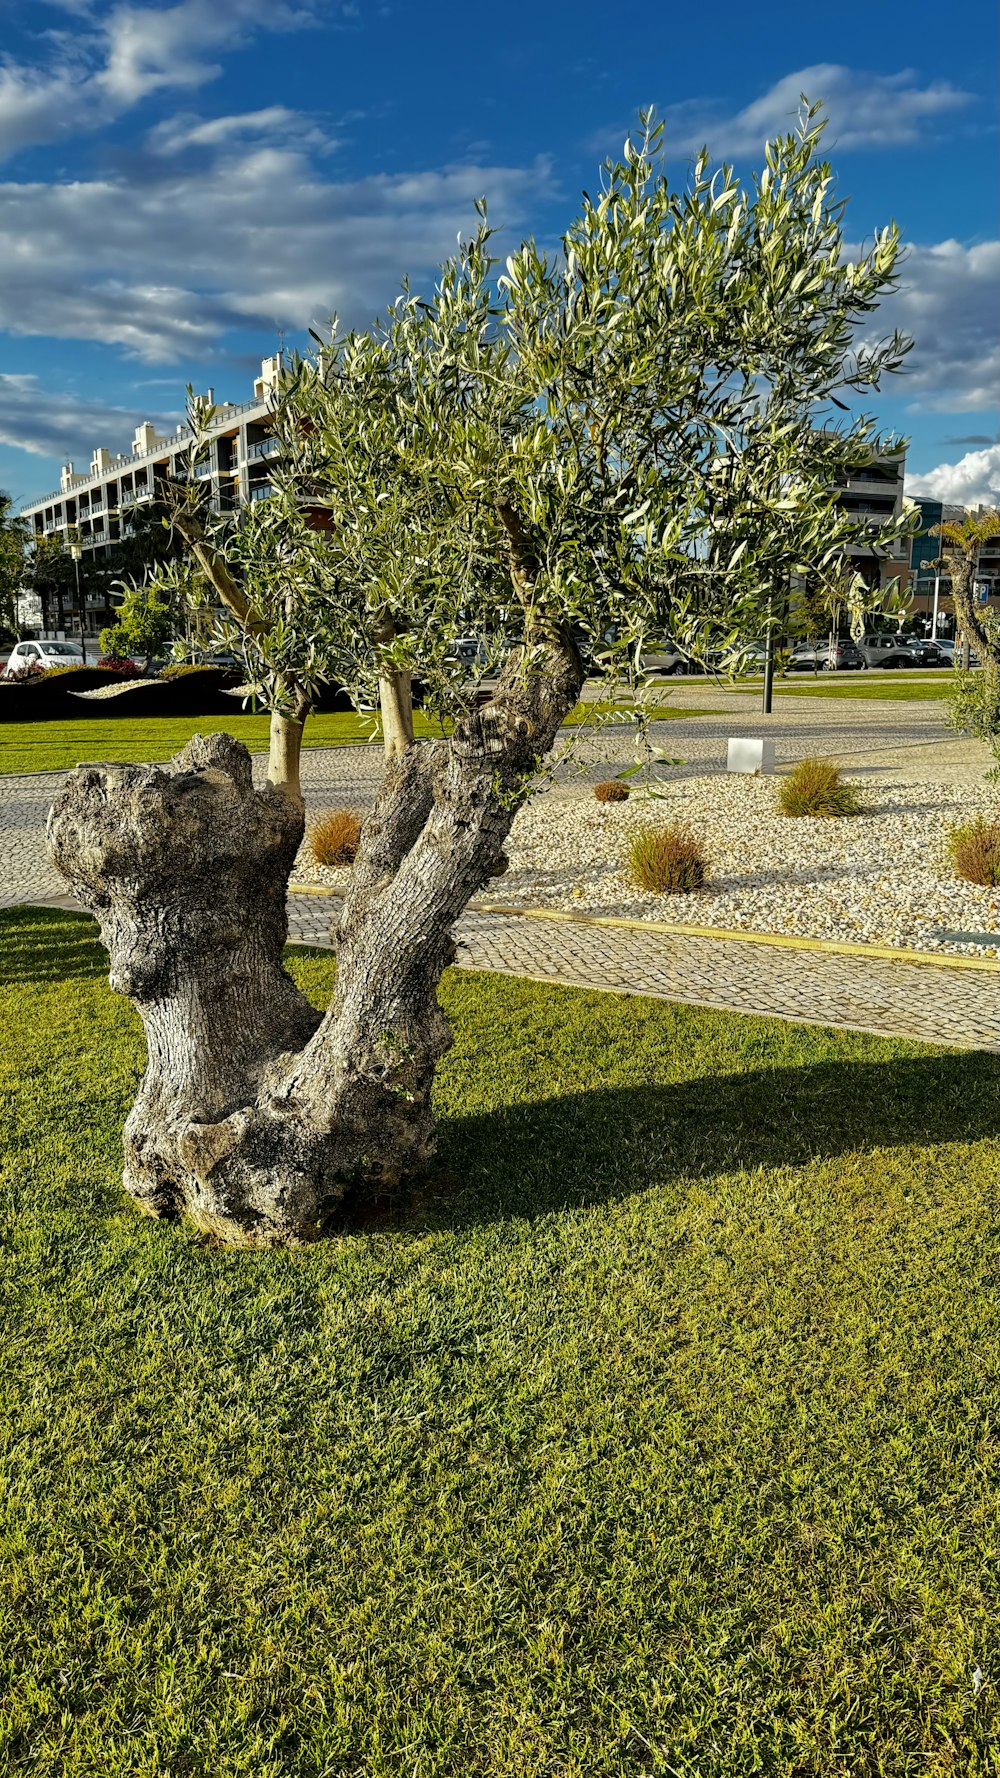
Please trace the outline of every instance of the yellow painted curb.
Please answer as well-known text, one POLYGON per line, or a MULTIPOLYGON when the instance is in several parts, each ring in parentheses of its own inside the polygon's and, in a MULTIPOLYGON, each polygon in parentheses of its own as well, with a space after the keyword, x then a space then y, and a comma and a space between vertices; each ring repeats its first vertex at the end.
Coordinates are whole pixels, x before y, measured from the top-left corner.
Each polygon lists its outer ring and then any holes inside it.
MULTIPOLYGON (((478 903, 471 906, 469 912, 521 917, 529 919, 660 933, 669 936, 732 940, 767 946, 921 964, 942 968, 998 972, 1000 965, 994 960, 933 953, 901 948, 883 947, 845 941, 815 939, 802 936, 752 932, 744 930, 634 919, 616 916, 597 916, 544 908, 528 908, 478 903)), ((330 891, 305 885, 289 885, 289 894, 328 896, 330 891)))
POLYGON ((909 949, 875 946, 847 941, 823 940, 800 936, 752 932, 736 929, 669 923, 623 917, 584 915, 561 910, 522 908, 480 903, 473 906, 469 911, 574 923, 584 925, 656 932, 670 936, 733 940, 773 947, 851 955, 882 960, 924 964, 939 967, 998 972, 998 962, 986 959, 936 954, 909 949))

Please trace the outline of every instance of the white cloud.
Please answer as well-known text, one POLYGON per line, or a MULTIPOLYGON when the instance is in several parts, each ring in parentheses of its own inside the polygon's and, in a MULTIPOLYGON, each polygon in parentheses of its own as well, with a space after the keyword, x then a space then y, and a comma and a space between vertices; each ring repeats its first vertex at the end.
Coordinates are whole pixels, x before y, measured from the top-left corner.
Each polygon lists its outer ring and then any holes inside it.
POLYGON ((913 69, 893 74, 877 74, 839 64, 816 64, 786 75, 755 101, 735 112, 726 113, 714 100, 693 100, 665 108, 664 144, 673 154, 694 154, 707 142, 715 159, 759 154, 765 141, 794 127, 803 92, 811 102, 822 101, 830 120, 828 142, 839 151, 868 147, 892 147, 925 141, 928 126, 971 103, 973 96, 943 79, 922 85, 913 69))
POLYGON ((315 21, 315 10, 264 0, 182 0, 165 8, 122 4, 113 9, 104 28, 107 45, 106 62, 96 80, 121 105, 129 108, 150 93, 164 87, 199 86, 219 73, 219 66, 207 57, 258 30, 292 30, 315 21))
POLYGON ((906 477, 907 494, 968 506, 1000 506, 1000 442, 986 448, 967 453, 956 463, 940 465, 926 474, 906 477))
POLYGON ((192 171, 166 162, 162 174, 133 181, 0 185, 0 327, 14 333, 102 341, 151 362, 184 361, 212 350, 233 326, 300 327, 327 320, 334 309, 349 321, 366 322, 396 293, 402 274, 437 264, 474 220, 473 200, 485 191, 497 218, 515 224, 550 180, 546 162, 527 169, 474 166, 337 183, 323 181, 303 157, 287 149, 261 147, 192 171))
POLYGON ((241 143, 258 138, 265 138, 270 145, 292 146, 304 150, 326 152, 336 146, 336 141, 304 115, 285 106, 276 105, 253 112, 206 119, 189 114, 166 119, 153 128, 146 138, 149 148, 157 154, 170 156, 191 150, 220 148, 232 143, 241 143))
POLYGON ((244 43, 261 31, 290 31, 317 23, 332 9, 316 3, 293 5, 280 0, 179 0, 165 7, 122 3, 96 18, 89 8, 69 6, 79 21, 74 29, 48 33, 53 53, 44 69, 6 61, 0 68, 0 160, 24 148, 58 141, 74 134, 98 130, 153 93, 163 89, 200 87, 220 72, 215 54, 244 43))
POLYGON ((906 374, 894 387, 915 411, 987 411, 997 405, 1000 382, 1000 241, 987 241, 967 246, 952 239, 936 243, 914 245, 909 251, 902 272, 900 290, 886 299, 873 319, 871 333, 882 335, 896 327, 913 337, 915 346, 905 363, 906 374))
POLYGON ((82 398, 69 392, 47 390, 34 375, 0 373, 0 442, 37 455, 75 459, 79 465, 89 460, 94 445, 105 444, 111 449, 126 449, 136 426, 145 418, 153 419, 161 433, 171 432, 184 414, 153 414, 82 398))

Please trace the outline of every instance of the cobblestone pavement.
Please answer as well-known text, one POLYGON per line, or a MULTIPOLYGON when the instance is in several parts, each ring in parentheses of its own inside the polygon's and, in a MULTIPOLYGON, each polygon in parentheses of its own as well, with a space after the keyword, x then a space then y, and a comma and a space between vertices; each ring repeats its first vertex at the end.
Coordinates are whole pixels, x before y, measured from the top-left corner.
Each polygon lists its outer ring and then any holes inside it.
MULTIPOLYGON (((996 973, 751 944, 736 938, 691 938, 569 921, 548 921, 494 913, 469 912, 458 928, 461 966, 784 1017, 1000 1051, 1000 998, 996 973)), ((795 710, 772 718, 767 727, 781 760, 822 753, 853 756, 946 743, 941 705, 802 699, 795 710)), ((0 778, 0 906, 29 901, 67 905, 64 886, 44 857, 44 823, 62 774, 0 778)), ((729 734, 761 732, 745 699, 728 698, 732 712, 656 725, 655 740, 671 754, 683 755, 684 764, 664 769, 672 776, 706 775, 722 769, 729 734)), ((308 750, 303 759, 306 802, 313 807, 371 801, 382 771, 381 751, 373 746, 308 750)), ((587 792, 595 777, 634 754, 633 733, 606 729, 558 771, 565 790, 587 792)), ((301 942, 326 944, 336 905, 328 897, 291 896, 291 936, 301 942)), ((707 705, 711 688, 691 687, 676 700, 707 705)))
MULTIPOLYGON (((699 938, 568 920, 552 921, 496 912, 469 912, 457 926, 458 967, 511 974, 538 980, 654 997, 801 1022, 835 1026, 1000 1053, 1000 969, 962 969, 869 956, 754 944, 738 938, 699 938)), ((333 896, 292 895, 289 907, 291 941, 328 947, 340 904, 333 896)))

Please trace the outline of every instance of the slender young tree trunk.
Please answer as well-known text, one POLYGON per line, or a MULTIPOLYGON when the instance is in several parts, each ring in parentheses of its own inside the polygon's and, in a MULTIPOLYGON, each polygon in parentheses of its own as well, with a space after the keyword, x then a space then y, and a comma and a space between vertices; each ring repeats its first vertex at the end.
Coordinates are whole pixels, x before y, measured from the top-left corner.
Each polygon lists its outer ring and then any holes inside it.
POLYGON ((383 676, 379 680, 380 706, 384 749, 387 760, 399 760, 414 741, 412 694, 412 675, 404 670, 383 676))
POLYGON ((411 746, 387 763, 384 783, 365 828, 340 926, 336 990, 326 1015, 315 1012, 282 968, 287 879, 303 830, 303 812, 291 764, 294 736, 278 733, 285 777, 255 791, 247 749, 227 735, 197 737, 168 765, 81 767, 68 779, 49 816, 49 855, 80 898, 96 912, 111 959, 111 986, 134 1000, 145 1025, 149 1061, 124 1135, 126 1188, 145 1210, 157 1216, 188 1215, 199 1228, 227 1241, 264 1246, 316 1239, 349 1186, 382 1188, 423 1167, 435 1148, 431 1090, 436 1065, 451 1038, 436 998, 441 972, 453 954, 452 927, 474 893, 502 866, 504 842, 540 758, 547 753, 582 684, 582 667, 572 644, 559 642, 527 667, 512 656, 492 704, 459 722, 450 740, 411 746))
POLYGON ((284 794, 301 809, 304 805, 300 779, 300 760, 305 718, 288 718, 275 711, 271 713, 269 740, 268 781, 284 794))

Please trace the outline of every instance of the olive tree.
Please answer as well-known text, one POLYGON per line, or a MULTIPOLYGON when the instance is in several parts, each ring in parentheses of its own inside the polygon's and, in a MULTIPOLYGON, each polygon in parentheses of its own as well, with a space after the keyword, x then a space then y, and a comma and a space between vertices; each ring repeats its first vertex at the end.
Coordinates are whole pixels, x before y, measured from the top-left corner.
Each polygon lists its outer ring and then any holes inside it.
POLYGON ((668 181, 651 120, 604 173, 553 255, 529 240, 500 265, 484 212, 425 300, 405 289, 383 322, 366 332, 332 331, 286 374, 273 419, 281 450, 276 494, 227 524, 181 503, 175 516, 243 651, 249 678, 272 713, 268 784, 255 790, 247 751, 226 735, 195 739, 169 766, 80 767, 54 805, 48 833, 52 859, 100 919, 115 988, 134 999, 144 1019, 150 1060, 125 1132, 126 1187, 148 1212, 189 1217, 225 1239, 263 1244, 315 1238, 348 1187, 380 1189, 422 1168, 434 1149, 431 1083, 451 1036, 436 998, 456 919, 486 881, 504 868, 504 842, 584 682, 579 640, 614 627, 622 660, 637 658, 647 637, 670 634, 695 653, 756 630, 775 578, 831 570, 855 532, 833 503, 838 472, 883 448, 868 417, 839 423, 845 393, 875 387, 908 349, 899 335, 869 352, 854 348, 855 330, 895 280, 899 238, 891 226, 851 260, 814 109, 766 150, 766 166, 748 188, 702 154, 680 191, 668 181), (367 821, 337 931, 337 987, 326 1014, 313 1010, 282 968, 287 877, 304 829, 298 750, 318 685, 331 676, 380 698, 388 758, 382 787, 367 821), (504 661, 488 701, 475 700, 448 653, 460 624, 491 634, 504 661), (451 729, 442 740, 415 742, 409 691, 415 674, 451 729))

